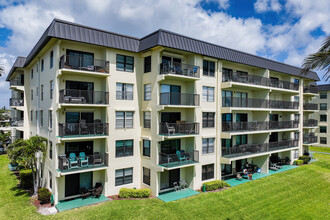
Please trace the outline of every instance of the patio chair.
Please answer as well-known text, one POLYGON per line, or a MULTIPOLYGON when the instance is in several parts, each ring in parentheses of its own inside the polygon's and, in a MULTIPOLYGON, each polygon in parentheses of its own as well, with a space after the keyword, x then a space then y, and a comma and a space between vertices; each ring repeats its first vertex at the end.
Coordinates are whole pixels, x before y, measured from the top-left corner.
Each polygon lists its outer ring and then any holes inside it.
POLYGON ((95 198, 99 198, 101 195, 103 190, 102 185, 102 183, 96 183, 94 188, 92 194, 95 198))
POLYGON ((180 191, 181 190, 180 187, 177 182, 175 182, 173 183, 175 191, 180 191))
POLYGON ((91 195, 87 188, 86 187, 82 187, 81 190, 82 199, 84 199, 91 195))
POLYGON ((68 161, 69 159, 69 167, 70 169, 74 168, 78 168, 78 160, 75 153, 70 153, 69 156, 68 161))
POLYGON ((269 168, 269 170, 278 171, 278 167, 277 169, 276 164, 271 164, 269 168))
POLYGON ((80 166, 83 167, 88 167, 89 163, 88 162, 88 158, 85 154, 85 152, 80 152, 79 154, 80 162, 80 166))
POLYGON ((69 167, 69 161, 67 157, 66 158, 66 154, 62 154, 58 156, 61 157, 63 162, 63 169, 66 169, 64 168, 68 169, 69 167))
POLYGON ((187 187, 188 189, 188 185, 186 181, 187 180, 181 180, 180 183, 180 189, 182 190, 186 190, 187 187))
POLYGON ((289 157, 285 157, 285 163, 286 165, 290 165, 290 164, 291 161, 289 157))
POLYGON ((96 164, 101 165, 102 163, 102 158, 99 152, 94 152, 93 156, 94 158, 94 166, 96 164))
POLYGON ((169 136, 171 133, 171 131, 174 136, 175 134, 175 128, 173 126, 169 126, 169 125, 167 122, 165 123, 168 133, 169 136))
POLYGON ((101 120, 97 119, 95 121, 94 119, 95 133, 98 134, 104 134, 103 124, 102 124, 101 120))
POLYGON ((186 159, 185 155, 184 154, 180 154, 182 153, 178 150, 176 152, 179 162, 185 161, 186 159))
POLYGON ((80 134, 89 134, 88 129, 86 122, 87 121, 83 119, 81 120, 80 121, 80 134))

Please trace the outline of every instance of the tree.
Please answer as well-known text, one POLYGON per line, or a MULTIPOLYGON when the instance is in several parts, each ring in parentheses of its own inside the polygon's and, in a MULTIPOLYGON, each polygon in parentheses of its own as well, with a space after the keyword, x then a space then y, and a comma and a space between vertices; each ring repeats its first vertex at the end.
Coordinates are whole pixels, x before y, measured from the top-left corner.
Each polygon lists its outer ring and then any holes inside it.
POLYGON ((0 132, 0 146, 4 147, 8 147, 7 146, 11 139, 11 132, 4 132, 2 129, 0 132))
POLYGON ((311 54, 306 58, 305 57, 304 62, 302 66, 302 70, 301 72, 306 75, 309 71, 314 70, 325 70, 325 72, 323 77, 327 82, 330 78, 330 36, 328 36, 323 43, 320 49, 315 53, 311 54))

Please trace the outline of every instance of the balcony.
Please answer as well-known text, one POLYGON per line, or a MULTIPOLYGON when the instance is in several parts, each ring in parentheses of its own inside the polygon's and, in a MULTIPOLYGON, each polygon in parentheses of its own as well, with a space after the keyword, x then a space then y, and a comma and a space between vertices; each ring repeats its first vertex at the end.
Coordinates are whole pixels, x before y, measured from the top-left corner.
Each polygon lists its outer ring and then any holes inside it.
POLYGON ((10 98, 10 106, 24 106, 24 100, 19 98, 10 98))
POLYGON ((303 88, 304 93, 307 93, 318 94, 318 88, 317 87, 307 86, 303 88))
POLYGON ((263 122, 222 122, 222 132, 239 132, 257 131, 268 130, 287 129, 298 128, 299 122, 300 121, 267 121, 263 122))
POLYGON ((243 83, 247 84, 264 86, 269 87, 284 89, 299 91, 299 84, 291 82, 274 79, 259 76, 247 74, 242 74, 235 72, 237 73, 224 73, 223 77, 222 82, 234 82, 243 83))
POLYGON ((64 124, 59 124, 59 136, 63 138, 64 137, 70 137, 89 136, 101 136, 108 135, 109 126, 108 123, 66 123, 64 124))
POLYGON ((303 127, 317 127, 318 125, 318 121, 314 119, 307 119, 309 120, 304 120, 303 123, 303 127))
POLYGON ((314 144, 318 142, 318 139, 316 135, 315 137, 315 133, 311 133, 303 137, 303 144, 314 144))
POLYGON ((230 147, 222 147, 222 156, 228 158, 230 158, 242 156, 254 154, 264 153, 272 151, 279 150, 288 149, 294 147, 298 147, 298 144, 299 140, 295 139, 297 140, 290 140, 278 142, 265 143, 261 144, 249 144, 241 145, 230 147))
POLYGON ((199 123, 188 122, 172 123, 162 122, 161 124, 160 122, 159 133, 160 135, 169 136, 175 136, 188 135, 192 135, 199 134, 199 123))
POLYGON ((86 58, 81 56, 67 55, 63 55, 60 59, 60 69, 70 69, 83 71, 94 72, 109 74, 109 61, 94 59, 86 58))
POLYGON ((304 103, 303 106, 303 110, 318 110, 318 104, 310 103, 304 103))
POLYGON ((163 93, 160 93, 160 105, 172 105, 191 106, 199 106, 200 95, 198 94, 179 93, 171 92, 167 92, 163 93))
POLYGON ((245 98, 231 97, 223 97, 222 102, 222 107, 228 107, 249 108, 257 108, 278 109, 291 109, 298 110, 299 104, 298 102, 285 101, 281 101, 264 99, 245 98))
POLYGON ((16 76, 15 78, 14 76, 14 78, 10 80, 10 86, 24 86, 24 78, 16 76))
POLYGON ((108 92, 98 91, 80 90, 64 89, 59 91, 59 101, 60 103, 69 104, 91 104, 102 105, 109 104, 109 94, 108 92))
POLYGON ((107 167, 108 165, 108 153, 100 154, 96 152, 92 155, 87 155, 82 157, 76 156, 71 157, 64 154, 59 156, 58 159, 58 170, 63 173, 68 172, 80 171, 83 170, 100 168, 107 167))
POLYGON ((159 165, 168 168, 173 168, 181 166, 192 165, 199 162, 199 152, 198 150, 194 150, 189 152, 179 151, 178 150, 176 154, 171 154, 159 153, 159 165))
POLYGON ((164 63, 161 63, 160 66, 160 74, 173 74, 181 76, 185 76, 197 78, 200 78, 200 67, 198 66, 173 62, 168 62, 164 63))
POLYGON ((10 118, 10 126, 13 127, 23 127, 24 125, 24 119, 22 118, 10 118))

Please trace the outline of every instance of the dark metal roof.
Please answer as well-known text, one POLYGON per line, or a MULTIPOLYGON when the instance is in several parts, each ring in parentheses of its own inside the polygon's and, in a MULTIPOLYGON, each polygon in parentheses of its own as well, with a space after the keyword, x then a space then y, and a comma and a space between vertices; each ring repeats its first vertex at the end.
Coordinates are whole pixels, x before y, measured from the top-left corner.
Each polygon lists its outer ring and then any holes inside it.
POLYGON ((325 84, 323 85, 318 85, 317 87, 319 92, 322 91, 330 91, 330 84, 325 84))
POLYGON ((26 57, 22 57, 21 56, 17 57, 10 71, 9 72, 8 77, 7 75, 6 81, 8 81, 13 73, 14 73, 17 68, 22 68, 24 66, 26 59, 26 57))
POLYGON ((318 81, 320 79, 315 72, 310 72, 306 75, 300 75, 300 68, 246 53, 216 45, 164 30, 159 30, 152 33, 141 39, 102 30, 57 19, 54 19, 27 57, 24 66, 27 66, 48 42, 52 38, 62 39, 113 48, 134 52, 142 52, 156 46, 162 46, 182 50, 207 56, 234 62, 262 68, 266 68, 271 70, 307 78, 318 81))

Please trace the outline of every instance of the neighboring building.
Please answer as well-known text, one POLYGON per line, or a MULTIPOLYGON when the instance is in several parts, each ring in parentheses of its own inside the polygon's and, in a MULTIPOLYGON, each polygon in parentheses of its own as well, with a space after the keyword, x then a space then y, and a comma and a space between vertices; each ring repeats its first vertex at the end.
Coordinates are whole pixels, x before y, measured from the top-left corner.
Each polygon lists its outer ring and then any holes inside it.
POLYGON ((316 97, 315 102, 317 105, 319 110, 315 116, 314 116, 317 121, 318 119, 318 127, 316 130, 316 135, 319 137, 318 144, 314 146, 330 147, 330 130, 329 132, 330 124, 330 84, 325 84, 327 85, 318 85, 318 94, 320 94, 316 97))
POLYGON ((12 100, 13 116, 24 124, 15 128, 18 136, 27 138, 33 135, 41 135, 49 140, 42 183, 51 190, 56 201, 77 197, 81 187, 90 187, 99 181, 105 186, 103 192, 106 196, 117 194, 122 187, 150 188, 155 196, 173 188, 173 183, 185 179, 191 189, 199 189, 205 181, 219 179, 240 171, 244 163, 248 162, 262 168, 262 172, 268 173, 269 156, 276 154, 292 161, 309 148, 310 142, 303 143, 303 135, 318 126, 312 118, 315 105, 309 103, 317 93, 316 87, 309 86, 320 79, 314 71, 302 76, 299 68, 194 39, 163 30, 159 30, 141 39, 118 34, 55 19, 26 58, 18 58, 7 79, 15 93, 12 100), (89 158, 82 155, 80 161, 76 158, 82 152, 89 158))

